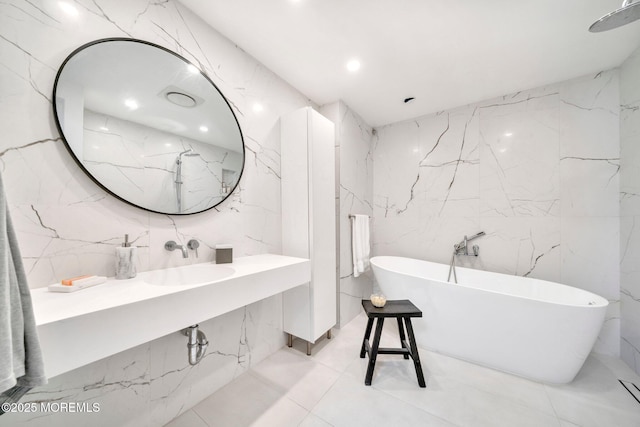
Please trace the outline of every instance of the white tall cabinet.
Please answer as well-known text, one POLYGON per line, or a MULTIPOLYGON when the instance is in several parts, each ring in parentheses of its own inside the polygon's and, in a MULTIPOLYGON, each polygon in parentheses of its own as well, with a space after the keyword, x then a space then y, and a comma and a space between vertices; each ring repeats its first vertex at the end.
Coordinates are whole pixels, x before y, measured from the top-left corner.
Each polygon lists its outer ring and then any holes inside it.
POLYGON ((336 323, 337 295, 336 260, 336 235, 335 132, 333 123, 310 107, 306 107, 281 118, 281 179, 282 201, 282 234, 283 254, 311 259, 311 282, 285 292, 283 297, 284 331, 289 334, 289 346, 294 336, 307 341, 307 353, 310 354, 312 344, 325 333, 330 337, 330 330, 336 323))

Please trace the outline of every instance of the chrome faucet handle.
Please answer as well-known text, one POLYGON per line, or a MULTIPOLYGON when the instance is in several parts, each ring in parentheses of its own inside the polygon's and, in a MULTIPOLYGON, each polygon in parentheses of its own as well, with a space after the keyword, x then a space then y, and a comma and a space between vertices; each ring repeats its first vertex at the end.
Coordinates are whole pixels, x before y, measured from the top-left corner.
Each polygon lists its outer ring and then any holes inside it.
POLYGON ((198 248, 200 245, 197 239, 192 239, 188 241, 187 246, 190 249, 195 251, 196 258, 198 258, 198 248))
POLYGON ((167 241, 164 246, 165 250, 170 251, 174 251, 178 246, 176 242, 171 240, 172 241, 167 241))

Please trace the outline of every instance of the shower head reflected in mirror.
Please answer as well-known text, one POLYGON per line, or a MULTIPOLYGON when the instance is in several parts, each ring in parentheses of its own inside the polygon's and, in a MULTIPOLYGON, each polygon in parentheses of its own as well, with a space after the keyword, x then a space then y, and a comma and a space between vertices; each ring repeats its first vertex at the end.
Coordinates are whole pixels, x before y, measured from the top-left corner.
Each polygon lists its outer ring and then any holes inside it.
POLYGON ((192 148, 190 148, 186 150, 180 153, 179 152, 178 161, 180 161, 181 156, 185 155, 185 156, 189 157, 193 157, 200 156, 200 154, 195 152, 192 148))
POLYGON ((201 155, 195 152, 192 148, 190 148, 178 154, 176 161, 177 167, 175 177, 176 193, 177 209, 178 213, 183 213, 182 198, 182 185, 184 184, 182 174, 182 156, 189 157, 197 157, 201 155))

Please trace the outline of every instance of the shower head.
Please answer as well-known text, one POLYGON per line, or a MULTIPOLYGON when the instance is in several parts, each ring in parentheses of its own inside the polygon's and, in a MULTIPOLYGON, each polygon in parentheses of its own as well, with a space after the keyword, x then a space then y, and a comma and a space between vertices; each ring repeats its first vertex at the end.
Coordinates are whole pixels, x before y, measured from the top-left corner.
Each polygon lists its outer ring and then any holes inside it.
POLYGON ((640 19, 640 1, 624 0, 622 6, 618 9, 604 16, 592 24, 589 28, 589 32, 601 32, 617 28, 640 19))
POLYGON ((182 163, 182 157, 183 155, 187 157, 193 157, 200 156, 200 154, 195 152, 192 148, 190 148, 180 153, 176 159, 176 164, 181 165, 182 163))
POLYGON ((186 155, 184 156, 191 157, 200 156, 200 154, 195 152, 192 148, 190 148, 180 153, 179 156, 186 155))

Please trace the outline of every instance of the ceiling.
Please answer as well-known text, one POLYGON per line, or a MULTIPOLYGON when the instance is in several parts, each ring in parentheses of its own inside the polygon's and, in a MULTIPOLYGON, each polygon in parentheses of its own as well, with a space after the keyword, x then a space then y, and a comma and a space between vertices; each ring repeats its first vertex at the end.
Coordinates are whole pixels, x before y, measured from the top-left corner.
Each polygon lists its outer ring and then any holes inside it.
POLYGON ((640 21, 606 32, 595 34, 588 32, 588 27, 602 16, 620 7, 622 0, 333 0, 179 0, 217 30, 316 103, 322 105, 341 99, 362 117, 369 125, 380 126, 491 98, 612 68, 619 66, 640 43, 640 21), (358 58, 362 65, 357 72, 348 72, 345 65, 352 58, 358 58), (415 96, 415 101, 405 104, 403 99, 415 96))

